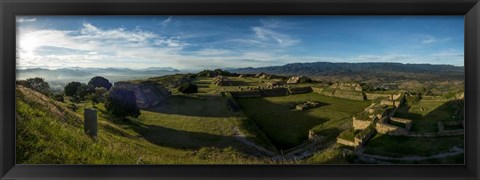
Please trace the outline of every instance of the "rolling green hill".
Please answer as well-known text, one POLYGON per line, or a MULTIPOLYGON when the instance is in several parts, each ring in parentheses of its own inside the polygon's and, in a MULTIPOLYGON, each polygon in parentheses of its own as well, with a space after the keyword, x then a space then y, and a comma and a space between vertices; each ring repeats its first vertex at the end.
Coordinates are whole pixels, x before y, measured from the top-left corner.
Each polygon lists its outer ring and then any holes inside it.
MULTIPOLYGON (((188 147, 176 147, 171 144, 163 145, 156 143, 156 139, 149 135, 149 127, 154 127, 164 133, 160 139, 168 139, 173 133, 179 136, 191 134, 205 134, 199 138, 207 138, 213 136, 206 133, 185 131, 189 127, 182 127, 184 131, 176 129, 172 124, 163 122, 155 126, 133 119, 129 121, 121 121, 111 118, 107 113, 103 113, 102 105, 97 105, 99 114, 99 130, 97 139, 93 139, 83 133, 83 109, 81 105, 76 112, 69 109, 66 103, 57 102, 39 93, 21 86, 16 86, 17 111, 16 115, 17 119, 17 146, 17 163, 22 164, 148 164, 249 164, 267 163, 265 160, 239 152, 238 147, 231 147, 232 143, 221 147, 209 146, 208 145, 201 147, 193 145, 188 147)), ((144 113, 143 119, 147 116, 152 116, 152 113, 144 113)), ((91 103, 83 103, 84 107, 91 103)))

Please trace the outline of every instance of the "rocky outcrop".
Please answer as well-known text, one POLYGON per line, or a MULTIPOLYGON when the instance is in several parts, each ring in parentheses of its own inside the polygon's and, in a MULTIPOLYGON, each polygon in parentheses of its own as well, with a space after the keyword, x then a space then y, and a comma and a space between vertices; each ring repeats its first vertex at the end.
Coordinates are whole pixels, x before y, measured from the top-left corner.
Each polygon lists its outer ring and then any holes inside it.
POLYGON ((169 90, 159 83, 148 81, 145 82, 138 83, 128 82, 119 82, 115 83, 113 89, 126 89, 134 92, 135 94, 136 102, 136 106, 143 109, 152 107, 166 100, 171 94, 169 90))

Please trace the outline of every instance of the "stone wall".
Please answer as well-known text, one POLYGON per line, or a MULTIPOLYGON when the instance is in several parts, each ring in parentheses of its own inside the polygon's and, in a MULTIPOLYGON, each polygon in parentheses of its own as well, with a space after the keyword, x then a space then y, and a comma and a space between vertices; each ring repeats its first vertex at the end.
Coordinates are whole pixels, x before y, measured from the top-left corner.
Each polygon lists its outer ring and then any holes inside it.
POLYGON ((324 89, 325 88, 315 87, 311 87, 312 91, 316 93, 319 93, 323 91, 324 89))
POLYGON ((372 124, 372 121, 366 120, 361 120, 355 118, 355 117, 351 118, 353 119, 353 126, 354 130, 358 130, 358 129, 362 130, 367 128, 368 127, 372 124))
POLYGON ((262 97, 262 96, 259 90, 254 90, 250 91, 229 91, 230 95, 235 98, 255 98, 262 97))
POLYGON ((297 84, 299 80, 302 76, 295 76, 291 77, 291 78, 287 80, 287 84, 297 84))
POLYGON ((388 99, 382 100, 380 104, 382 105, 386 105, 398 107, 400 106, 405 102, 405 98, 398 99, 397 97, 396 101, 394 98, 394 100, 388 99))
POLYGON ((367 142, 375 132, 375 131, 371 129, 367 129, 370 131, 364 138, 360 138, 356 136, 354 139, 354 143, 358 146, 360 146, 367 142))
POLYGON ((395 122, 396 122, 400 123, 405 124, 405 128, 408 130, 410 130, 412 125, 412 120, 408 119, 394 117, 390 117, 390 121, 395 122))
POLYGON ((260 94, 264 97, 270 97, 283 96, 287 96, 289 93, 287 88, 276 88, 272 89, 268 89, 260 90, 260 94))
POLYGON ((398 98, 402 96, 402 93, 399 93, 395 95, 394 93, 392 96, 392 97, 394 100, 398 100, 398 98))
POLYGON ((396 136, 405 136, 409 134, 409 132, 407 129, 392 125, 380 122, 377 122, 376 125, 376 129, 378 133, 391 135, 396 136))
POLYGON ((365 93, 367 100, 374 100, 378 98, 387 98, 392 96, 389 94, 379 94, 369 93, 365 93))
POLYGON ((334 91, 333 96, 336 97, 347 99, 355 100, 359 100, 361 101, 365 100, 364 94, 362 92, 352 91, 338 90, 338 89, 334 91))
MULTIPOLYGON (((464 129, 457 129, 449 130, 445 130, 444 125, 444 123, 440 121, 437 122, 438 130, 437 136, 457 136, 464 135, 464 129)), ((445 125, 451 126, 458 125, 462 124, 463 125, 462 121, 452 121, 454 122, 449 122, 446 124, 445 125)))
POLYGON ((437 136, 459 136, 464 135, 464 129, 458 129, 454 130, 449 130, 439 131, 437 134, 437 136))
POLYGON ((337 138, 337 143, 342 144, 348 146, 355 147, 358 145, 353 141, 351 141, 340 138, 337 138))
POLYGON ((312 88, 310 87, 298 87, 296 88, 290 88, 288 89, 289 93, 293 95, 294 94, 301 94, 308 93, 312 92, 312 88))
POLYGON ((436 137, 437 135, 437 133, 426 132, 424 133, 411 132, 407 135, 405 136, 412 137, 436 137))

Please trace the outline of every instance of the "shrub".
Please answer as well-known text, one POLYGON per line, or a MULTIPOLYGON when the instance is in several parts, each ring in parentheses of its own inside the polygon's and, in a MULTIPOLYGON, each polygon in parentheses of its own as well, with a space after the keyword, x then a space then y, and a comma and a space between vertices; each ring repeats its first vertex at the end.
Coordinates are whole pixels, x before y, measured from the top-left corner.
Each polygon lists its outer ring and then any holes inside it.
POLYGON ((28 78, 30 79, 16 81, 17 84, 36 91, 43 94, 47 96, 50 96, 51 94, 50 86, 49 85, 43 78, 36 77, 34 78, 28 78))
POLYGON ((64 91, 64 92, 66 96, 70 96, 71 97, 76 96, 77 91, 78 87, 80 87, 82 84, 79 82, 71 82, 66 85, 68 86, 65 86, 64 91))
POLYGON ((88 86, 95 88, 99 87, 103 87, 107 90, 111 90, 109 89, 113 86, 112 85, 109 81, 109 80, 105 78, 100 76, 95 76, 97 77, 93 77, 88 83, 88 86))
POLYGON ((129 90, 123 89, 113 89, 109 94, 105 107, 109 113, 110 112, 113 115, 118 117, 122 117, 123 120, 127 116, 129 116, 137 118, 140 114, 140 110, 139 109, 136 105, 136 100, 134 92, 129 90))
POLYGON ((60 102, 64 102, 64 98, 63 95, 59 94, 55 95, 54 98, 55 100, 60 102))

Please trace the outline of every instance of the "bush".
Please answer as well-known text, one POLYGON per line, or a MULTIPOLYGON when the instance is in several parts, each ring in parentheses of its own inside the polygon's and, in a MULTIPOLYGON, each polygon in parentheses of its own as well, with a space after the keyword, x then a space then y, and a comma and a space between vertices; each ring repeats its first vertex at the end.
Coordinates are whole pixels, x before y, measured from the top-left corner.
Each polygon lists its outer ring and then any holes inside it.
POLYGON ((17 84, 33 90, 38 92, 47 96, 50 96, 51 94, 50 86, 49 85, 43 78, 35 77, 36 78, 31 78, 24 80, 20 80, 16 81, 17 84))
POLYGON ((107 90, 111 90, 109 89, 113 86, 112 85, 109 81, 109 80, 105 78, 100 76, 95 76, 97 77, 93 77, 88 83, 88 87, 89 86, 94 88, 103 87, 107 90))
POLYGON ((85 97, 89 95, 90 94, 95 92, 93 88, 89 86, 88 86, 85 84, 81 84, 77 89, 76 94, 81 100, 85 100, 85 97))
POLYGON ((109 113, 110 112, 113 115, 118 117, 122 117, 123 120, 127 116, 129 116, 137 118, 140 114, 140 110, 139 109, 136 105, 136 100, 134 92, 129 90, 123 89, 113 89, 109 94, 105 107, 109 113))
POLYGON ((59 94, 55 95, 54 98, 55 100, 60 102, 64 102, 64 98, 63 95, 59 94))
POLYGON ((65 86, 64 91, 64 92, 66 96, 70 96, 71 97, 76 96, 77 91, 78 87, 79 87, 83 84, 79 82, 71 82, 66 85, 68 86, 65 86))

